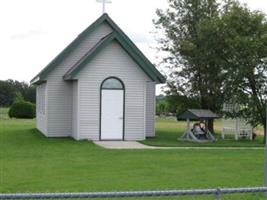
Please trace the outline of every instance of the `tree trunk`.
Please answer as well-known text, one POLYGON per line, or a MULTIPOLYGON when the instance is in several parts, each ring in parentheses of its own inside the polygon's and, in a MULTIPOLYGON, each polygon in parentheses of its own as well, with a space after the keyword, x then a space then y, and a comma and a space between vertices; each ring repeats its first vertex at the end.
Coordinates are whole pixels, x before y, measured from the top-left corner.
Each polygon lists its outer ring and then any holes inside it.
POLYGON ((263 143, 266 144, 266 127, 267 129, 266 124, 267 122, 265 122, 264 125, 264 139, 263 143))
POLYGON ((266 141, 267 127, 267 102, 265 105, 265 116, 263 124, 264 128, 264 143, 266 147, 267 145, 266 146, 266 141))
POLYGON ((214 133, 214 120, 213 119, 209 119, 208 122, 208 127, 207 127, 210 132, 213 133, 214 133))
MULTIPOLYGON (((208 102, 207 98, 204 98, 204 95, 201 95, 200 104, 201 102, 201 108, 206 109, 214 110, 212 108, 215 106, 213 105, 208 103, 208 102)), ((212 133, 214 133, 214 119, 209 119, 208 121, 207 119, 207 123, 206 127, 207 126, 206 128, 212 133)))

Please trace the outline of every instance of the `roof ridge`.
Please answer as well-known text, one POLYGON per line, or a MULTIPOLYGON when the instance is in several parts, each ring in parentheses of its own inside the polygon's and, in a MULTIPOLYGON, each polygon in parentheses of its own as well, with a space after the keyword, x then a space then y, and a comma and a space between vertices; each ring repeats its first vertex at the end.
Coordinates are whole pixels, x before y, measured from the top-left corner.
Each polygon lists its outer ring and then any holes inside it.
POLYGON ((90 49, 82 56, 80 60, 79 60, 67 71, 63 77, 63 79, 67 79, 70 77, 68 77, 76 68, 78 66, 92 53, 102 44, 107 40, 108 40, 113 37, 114 37, 114 33, 112 30, 112 32, 108 34, 102 38, 90 49))
POLYGON ((156 81, 163 82, 158 79, 157 75, 152 72, 151 71, 151 67, 146 64, 138 54, 136 54, 137 48, 132 48, 132 47, 128 45, 128 41, 122 37, 120 33, 118 33, 115 29, 115 32, 108 37, 96 46, 95 46, 93 50, 89 52, 88 53, 85 57, 76 64, 68 74, 64 75, 64 80, 75 80, 75 76, 82 70, 84 66, 94 58, 99 52, 111 42, 115 39, 116 39, 119 44, 126 52, 147 75, 149 77, 153 80, 156 81))
MULTIPOLYGON (((161 83, 164 83, 166 79, 155 67, 137 47, 131 40, 120 28, 108 15, 105 13, 100 17, 93 23, 83 31, 57 56, 40 72, 31 80, 31 84, 37 84, 45 80, 45 78, 65 57, 69 55, 76 46, 82 42, 83 37, 87 36, 90 32, 94 31, 97 27, 105 21, 110 25, 113 30, 114 37, 119 38, 117 39, 123 40, 124 46, 128 46, 124 49, 128 49, 128 53, 132 54, 132 57, 135 57, 135 61, 141 66, 144 71, 153 77, 152 80, 157 81, 161 83), (116 37, 118 33, 119 37, 116 37)), ((86 53, 71 67, 63 77, 67 79, 67 75, 69 75, 77 68, 73 66, 79 66, 79 63, 82 63, 90 54, 90 52, 94 53, 94 50, 98 48, 102 43, 110 34, 109 34, 104 37, 86 53)))

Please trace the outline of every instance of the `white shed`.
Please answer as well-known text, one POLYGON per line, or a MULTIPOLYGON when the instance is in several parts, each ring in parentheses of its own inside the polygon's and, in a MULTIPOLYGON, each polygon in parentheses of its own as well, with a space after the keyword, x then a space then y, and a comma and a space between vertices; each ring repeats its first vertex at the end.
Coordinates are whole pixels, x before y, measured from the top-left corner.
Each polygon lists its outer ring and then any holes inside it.
POLYGON ((37 85, 37 127, 42 133, 48 137, 72 137, 78 140, 84 139, 97 140, 143 140, 147 137, 153 137, 155 134, 154 125, 155 103, 155 85, 158 83, 164 83, 165 79, 156 69, 134 44, 112 20, 107 14, 104 14, 86 29, 37 75, 32 79, 31 84, 37 85))

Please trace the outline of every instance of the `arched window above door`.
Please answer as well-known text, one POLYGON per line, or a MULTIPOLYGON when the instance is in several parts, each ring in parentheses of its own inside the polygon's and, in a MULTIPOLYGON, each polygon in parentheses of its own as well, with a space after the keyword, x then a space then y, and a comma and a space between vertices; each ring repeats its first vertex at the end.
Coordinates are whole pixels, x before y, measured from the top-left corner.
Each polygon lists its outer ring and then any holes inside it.
POLYGON ((105 80, 104 81, 102 84, 101 89, 124 89, 124 87, 122 83, 119 79, 112 77, 110 78, 109 78, 105 80))

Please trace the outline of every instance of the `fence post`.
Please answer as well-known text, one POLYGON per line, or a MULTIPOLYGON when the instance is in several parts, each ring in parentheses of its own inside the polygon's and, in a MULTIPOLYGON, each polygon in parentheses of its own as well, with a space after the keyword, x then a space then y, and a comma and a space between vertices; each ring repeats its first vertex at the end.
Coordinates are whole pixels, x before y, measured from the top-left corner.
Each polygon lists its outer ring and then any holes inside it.
POLYGON ((215 196, 215 200, 221 200, 221 190, 222 189, 218 188, 216 190, 215 196))

